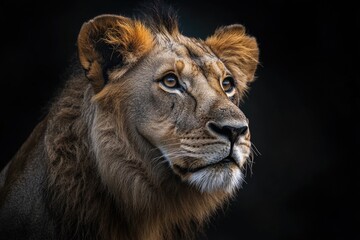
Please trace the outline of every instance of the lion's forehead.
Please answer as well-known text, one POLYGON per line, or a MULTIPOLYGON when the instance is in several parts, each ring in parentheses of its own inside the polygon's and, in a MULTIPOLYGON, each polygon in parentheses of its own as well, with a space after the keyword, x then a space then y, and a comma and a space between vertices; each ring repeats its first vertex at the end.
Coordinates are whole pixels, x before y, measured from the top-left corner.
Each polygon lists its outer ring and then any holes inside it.
POLYGON ((181 73, 183 70, 194 77, 201 74, 208 78, 210 77, 219 78, 223 77, 229 72, 224 64, 211 50, 202 40, 191 38, 186 37, 182 35, 179 35, 175 37, 171 36, 167 36, 160 35, 158 38, 158 43, 163 52, 170 52, 175 58, 174 67, 181 73))

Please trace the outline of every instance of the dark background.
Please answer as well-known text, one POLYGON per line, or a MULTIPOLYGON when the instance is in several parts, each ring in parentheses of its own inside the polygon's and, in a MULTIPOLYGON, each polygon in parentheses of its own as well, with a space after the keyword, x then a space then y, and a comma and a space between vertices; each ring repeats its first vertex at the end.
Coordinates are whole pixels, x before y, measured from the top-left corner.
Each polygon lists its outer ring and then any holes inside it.
MULTIPOLYGON (((343 1, 328 2, 324 1, 222 1, 213 2, 194 1, 170 1, 179 11, 181 31, 186 35, 203 38, 212 34, 217 27, 228 24, 240 23, 246 26, 250 34, 256 36, 261 51, 260 58, 261 65, 257 72, 257 78, 242 108, 250 120, 253 141, 262 154, 254 159, 253 174, 247 174, 246 182, 234 200, 214 217, 205 232, 208 239, 277 239, 360 239, 359 229, 354 220, 360 216, 358 205, 359 185, 359 136, 360 82, 357 64, 359 56, 359 9, 343 1)), ((57 91, 76 48, 75 44, 78 32, 83 22, 103 13, 117 13, 131 16, 139 5, 137 1, 52 1, 42 4, 32 1, 0 1, 1 33, 1 72, 0 76, 1 86, 0 144, 1 148, 0 167, 4 166, 17 150, 46 111, 47 104, 57 91)))

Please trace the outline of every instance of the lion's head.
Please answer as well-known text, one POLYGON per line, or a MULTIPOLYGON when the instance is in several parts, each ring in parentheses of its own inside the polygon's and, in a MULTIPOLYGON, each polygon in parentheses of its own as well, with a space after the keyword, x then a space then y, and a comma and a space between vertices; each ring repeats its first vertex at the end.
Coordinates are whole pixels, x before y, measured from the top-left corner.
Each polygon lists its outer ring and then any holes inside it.
MULTIPOLYGON (((179 33, 176 21, 170 18, 165 20, 160 19, 160 23, 145 22, 114 15, 102 15, 84 24, 78 38, 79 55, 81 63, 95 91, 92 101, 96 106, 96 118, 107 118, 107 124, 102 121, 102 126, 96 129, 104 129, 91 133, 97 142, 104 143, 95 152, 100 156, 98 165, 105 181, 109 185, 114 185, 113 181, 123 166, 119 165, 113 152, 116 146, 109 146, 105 129, 114 124, 116 132, 113 136, 131 149, 143 162, 135 164, 150 169, 162 168, 163 176, 155 176, 160 181, 166 181, 166 177, 170 174, 178 176, 181 180, 200 191, 209 193, 219 191, 230 193, 238 186, 242 179, 242 169, 250 154, 250 133, 247 119, 238 106, 249 83, 253 80, 258 58, 258 49, 255 39, 246 35, 244 27, 240 25, 232 25, 220 28, 204 41, 184 36, 179 33), (111 162, 102 163, 100 155, 114 158, 111 162)), ((127 156, 130 163, 132 157, 127 156)))

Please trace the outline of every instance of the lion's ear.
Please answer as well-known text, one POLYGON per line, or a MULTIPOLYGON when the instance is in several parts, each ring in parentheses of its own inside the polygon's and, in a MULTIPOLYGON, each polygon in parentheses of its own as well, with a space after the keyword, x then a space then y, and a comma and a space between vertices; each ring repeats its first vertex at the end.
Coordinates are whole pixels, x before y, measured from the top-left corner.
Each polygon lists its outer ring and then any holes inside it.
POLYGON ((85 69, 87 77, 93 85, 95 92, 99 92, 107 81, 108 75, 108 71, 116 67, 120 67, 131 64, 135 62, 148 51, 153 47, 153 37, 149 29, 144 26, 141 22, 124 17, 115 15, 101 15, 83 24, 83 25, 78 36, 78 50, 80 62, 83 68, 85 69))
POLYGON ((228 67, 230 71, 234 71, 236 72, 240 71, 245 74, 247 83, 253 80, 256 68, 257 68, 259 53, 257 45, 256 39, 245 34, 245 29, 242 25, 236 24, 223 27, 216 30, 214 34, 206 39, 206 43, 211 49, 224 63, 228 67))

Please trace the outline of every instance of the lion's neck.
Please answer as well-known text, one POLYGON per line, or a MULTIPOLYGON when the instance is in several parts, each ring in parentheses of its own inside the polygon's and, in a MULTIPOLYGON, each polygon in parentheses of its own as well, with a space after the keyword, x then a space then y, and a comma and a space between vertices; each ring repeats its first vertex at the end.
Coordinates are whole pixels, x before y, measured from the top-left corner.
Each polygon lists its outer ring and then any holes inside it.
POLYGON ((149 154, 140 153, 135 149, 144 148, 139 146, 133 147, 131 142, 122 140, 125 138, 119 137, 119 132, 116 128, 106 116, 97 113, 95 114, 98 119, 94 121, 91 129, 92 145, 96 145, 94 151, 98 168, 100 173, 102 184, 108 187, 114 198, 118 206, 120 206, 124 214, 128 220, 129 226, 137 226, 133 229, 132 237, 136 233, 140 239, 174 239, 173 232, 180 234, 180 239, 185 239, 187 234, 191 235, 191 229, 195 227, 199 227, 203 222, 216 208, 225 199, 225 194, 218 193, 214 196, 204 193, 202 194, 198 191, 181 182, 177 177, 172 174, 166 163, 155 165, 151 164, 153 156, 149 154))
POLYGON ((91 103, 90 99, 92 94, 84 80, 71 81, 51 110, 45 145, 49 159, 48 170, 49 207, 58 220, 61 226, 60 230, 64 235, 76 232, 86 239, 130 239, 174 239, 173 233, 176 232, 182 239, 190 235, 192 227, 199 226, 216 207, 225 200, 225 195, 221 194, 208 195, 202 194, 186 185, 171 174, 165 166, 148 167, 144 159, 138 159, 144 156, 135 151, 131 144, 116 134, 115 127, 107 115, 101 114, 91 103))

